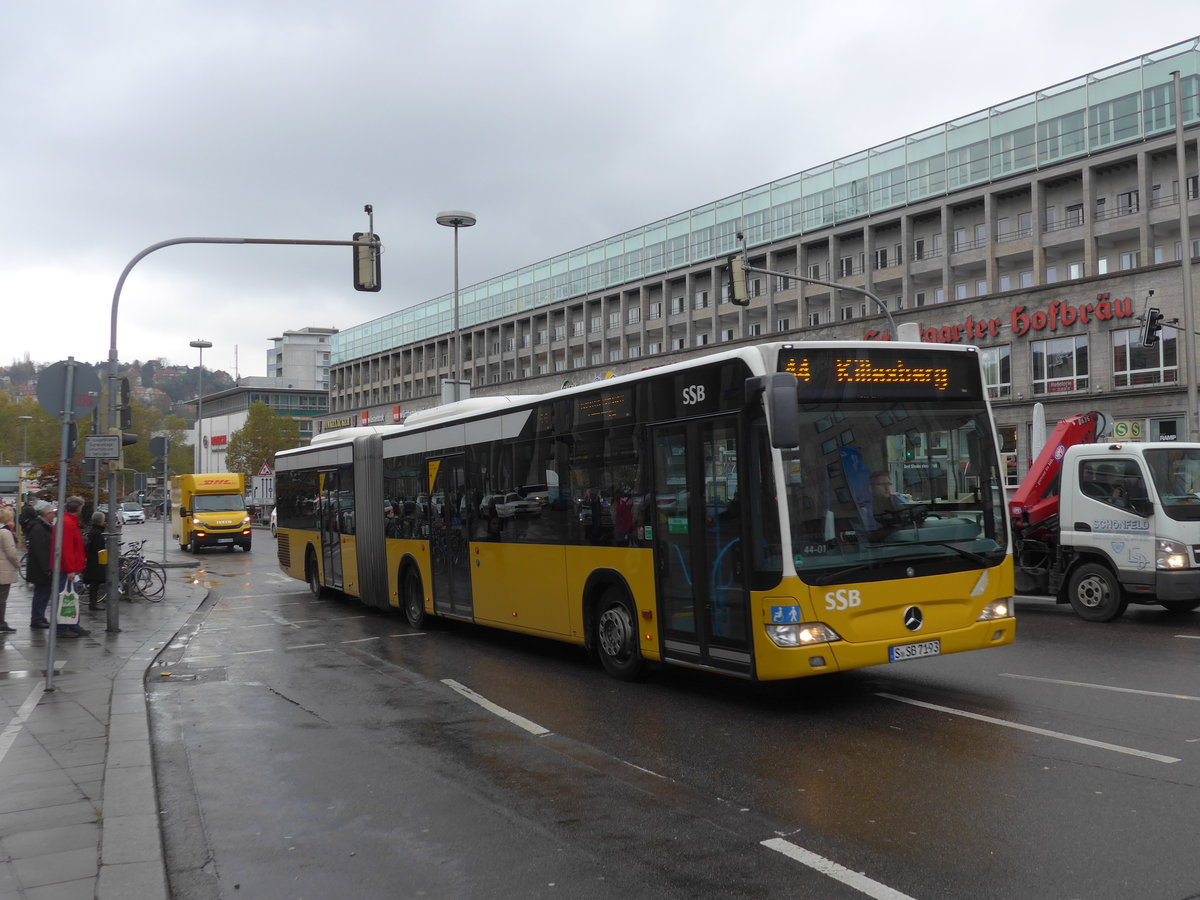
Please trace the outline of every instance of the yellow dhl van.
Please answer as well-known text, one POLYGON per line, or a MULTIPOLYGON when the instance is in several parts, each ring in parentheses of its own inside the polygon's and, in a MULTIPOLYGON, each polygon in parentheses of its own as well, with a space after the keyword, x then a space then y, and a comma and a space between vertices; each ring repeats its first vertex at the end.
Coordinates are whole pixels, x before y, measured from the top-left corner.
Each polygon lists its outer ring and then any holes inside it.
POLYGON ((172 509, 171 513, 172 535, 182 548, 195 553, 202 547, 240 547, 248 553, 251 549, 252 528, 245 504, 245 477, 239 473, 214 473, 210 474, 188 474, 173 476, 171 480, 172 509))

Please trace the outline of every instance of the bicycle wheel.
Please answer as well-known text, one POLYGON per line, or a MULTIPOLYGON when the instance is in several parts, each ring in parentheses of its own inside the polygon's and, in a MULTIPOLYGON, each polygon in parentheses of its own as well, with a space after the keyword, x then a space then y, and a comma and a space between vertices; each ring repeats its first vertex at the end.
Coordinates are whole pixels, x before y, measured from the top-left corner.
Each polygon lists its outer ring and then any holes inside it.
POLYGON ((165 594, 165 580, 163 575, 158 571, 148 566, 142 566, 137 569, 133 578, 133 587, 143 598, 151 602, 158 602, 162 600, 165 594))

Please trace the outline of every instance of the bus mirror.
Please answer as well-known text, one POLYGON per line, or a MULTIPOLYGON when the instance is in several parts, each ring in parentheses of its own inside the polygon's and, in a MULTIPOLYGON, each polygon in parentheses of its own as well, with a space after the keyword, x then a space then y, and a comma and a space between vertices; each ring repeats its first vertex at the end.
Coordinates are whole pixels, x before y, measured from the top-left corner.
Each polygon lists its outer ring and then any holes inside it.
POLYGON ((762 377, 755 377, 746 380, 746 398, 749 403, 765 392, 772 446, 779 449, 793 448, 800 444, 800 429, 798 413, 798 381, 794 375, 787 373, 775 373, 762 377))

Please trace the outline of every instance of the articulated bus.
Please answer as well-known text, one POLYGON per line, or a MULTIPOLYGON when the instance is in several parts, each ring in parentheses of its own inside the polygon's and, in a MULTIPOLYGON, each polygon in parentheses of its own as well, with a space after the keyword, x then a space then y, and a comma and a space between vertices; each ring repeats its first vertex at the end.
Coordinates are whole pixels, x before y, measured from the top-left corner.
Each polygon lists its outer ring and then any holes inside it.
POLYGON ((750 346, 538 396, 480 397, 413 414, 400 426, 335 431, 276 457, 279 562, 284 572, 308 583, 315 596, 333 588, 378 608, 398 608, 417 629, 433 615, 579 644, 617 678, 634 679, 649 660, 763 680, 787 679, 1005 645, 1014 639, 1012 562, 998 445, 976 348, 895 342, 813 342, 750 346))

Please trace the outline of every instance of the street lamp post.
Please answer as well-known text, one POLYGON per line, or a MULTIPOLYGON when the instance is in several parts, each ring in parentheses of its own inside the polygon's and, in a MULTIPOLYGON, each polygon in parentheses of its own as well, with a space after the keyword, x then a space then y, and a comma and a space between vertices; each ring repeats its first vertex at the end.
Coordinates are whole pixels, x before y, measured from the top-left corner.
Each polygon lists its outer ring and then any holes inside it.
POLYGON ((196 423, 197 427, 196 448, 196 466, 195 470, 198 474, 203 471, 202 466, 202 406, 203 384, 203 350, 213 346, 211 342, 203 339, 197 339, 190 342, 189 346, 199 350, 199 374, 196 423))
POLYGON ((29 415, 22 415, 17 418, 22 422, 23 428, 23 448, 21 460, 19 461, 18 494, 18 502, 24 504, 24 481, 26 470, 29 466, 28 447, 28 428, 29 424, 34 418, 29 415))
POLYGON ((454 228, 454 320, 453 325, 455 336, 455 364, 453 373, 454 383, 454 401, 460 400, 460 383, 462 372, 461 334, 459 316, 459 265, 458 232, 460 228, 474 226, 477 221, 475 215, 469 212, 459 210, 457 211, 445 211, 438 214, 436 218, 437 224, 454 228))

